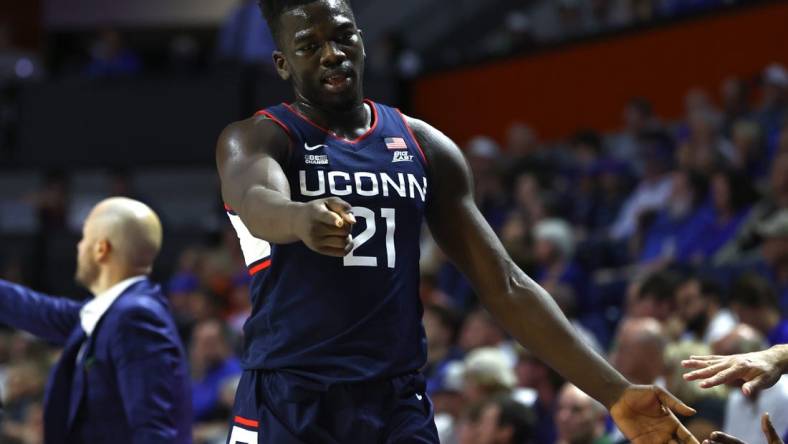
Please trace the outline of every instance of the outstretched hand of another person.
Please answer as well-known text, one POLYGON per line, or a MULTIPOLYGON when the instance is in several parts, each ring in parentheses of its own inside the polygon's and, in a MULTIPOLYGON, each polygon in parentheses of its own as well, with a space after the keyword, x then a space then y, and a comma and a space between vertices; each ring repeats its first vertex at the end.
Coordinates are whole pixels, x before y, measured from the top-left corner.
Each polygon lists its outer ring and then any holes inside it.
POLYGON ((612 417, 623 434, 634 444, 658 444, 675 443, 680 444, 687 443, 698 444, 698 442, 678 420, 675 415, 674 411, 684 416, 694 415, 695 411, 663 389, 655 386, 633 385, 626 389, 610 410, 612 417))
POLYGON ((695 370, 684 375, 686 381, 700 380, 700 387, 708 388, 727 383, 732 383, 741 380, 745 382, 741 389, 745 396, 751 396, 761 390, 773 386, 788 369, 788 346, 775 346, 766 350, 750 353, 726 356, 693 356, 682 362, 682 367, 695 370))
MULTIPOLYGON (((774 427, 770 420, 768 413, 763 413, 761 420, 761 427, 766 439, 767 444, 783 444, 782 440, 774 428, 774 427)), ((703 444, 749 444, 737 438, 721 432, 713 432, 709 438, 703 441, 703 444)))

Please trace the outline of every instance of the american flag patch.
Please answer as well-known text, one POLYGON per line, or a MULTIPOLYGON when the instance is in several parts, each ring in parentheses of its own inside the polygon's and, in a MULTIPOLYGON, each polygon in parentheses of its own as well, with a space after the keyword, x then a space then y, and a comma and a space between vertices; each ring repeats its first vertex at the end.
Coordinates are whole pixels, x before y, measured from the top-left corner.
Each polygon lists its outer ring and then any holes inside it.
POLYGON ((407 149, 406 143, 404 139, 400 137, 394 137, 392 138, 385 138, 385 144, 389 150, 400 150, 407 149))

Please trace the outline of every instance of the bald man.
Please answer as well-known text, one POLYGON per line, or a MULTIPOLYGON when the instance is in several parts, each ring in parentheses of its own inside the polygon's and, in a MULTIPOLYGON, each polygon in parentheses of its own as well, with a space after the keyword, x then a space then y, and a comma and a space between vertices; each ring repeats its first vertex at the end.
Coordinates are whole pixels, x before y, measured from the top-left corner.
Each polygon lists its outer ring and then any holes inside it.
POLYGON ((611 444, 612 440, 605 435, 607 412, 603 405, 598 402, 571 383, 566 383, 558 395, 558 405, 555 415, 555 421, 558 434, 558 444, 611 444))
POLYGON ((619 327, 611 356, 611 361, 616 368, 630 380, 638 384, 654 384, 659 382, 665 373, 664 358, 665 348, 668 342, 663 328, 660 322, 653 318, 630 318, 623 321, 619 327))
POLYGON ((130 444, 191 443, 191 405, 185 352, 161 289, 147 278, 162 243, 162 229, 157 215, 143 203, 123 198, 112 198, 99 203, 86 219, 78 249, 76 280, 93 294, 95 298, 83 303, 46 295, 0 280, 0 322, 29 332, 64 348, 62 355, 50 377, 45 398, 44 431, 46 444, 96 443, 130 444))

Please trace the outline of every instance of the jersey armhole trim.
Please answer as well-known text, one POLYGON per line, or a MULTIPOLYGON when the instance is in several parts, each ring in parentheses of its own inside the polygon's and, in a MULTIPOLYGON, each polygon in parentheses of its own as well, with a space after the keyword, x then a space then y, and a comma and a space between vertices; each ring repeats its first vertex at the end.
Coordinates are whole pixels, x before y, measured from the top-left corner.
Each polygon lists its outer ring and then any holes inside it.
POLYGON ((429 162, 421 145, 418 139, 410 126, 407 121, 403 113, 397 108, 396 110, 400 117, 405 127, 408 131, 411 137, 415 143, 421 156, 424 161, 425 165, 428 166, 429 162))
POLYGON ((289 163, 293 153, 293 143, 294 137, 289 127, 279 119, 267 110, 262 110, 255 113, 255 116, 263 116, 269 119, 279 126, 284 130, 288 137, 289 142, 288 149, 288 154, 287 159, 288 163, 289 163))
POLYGON ((252 264, 248 267, 249 269, 249 275, 254 276, 261 271, 266 269, 270 267, 271 263, 271 258, 266 258, 258 262, 252 264))

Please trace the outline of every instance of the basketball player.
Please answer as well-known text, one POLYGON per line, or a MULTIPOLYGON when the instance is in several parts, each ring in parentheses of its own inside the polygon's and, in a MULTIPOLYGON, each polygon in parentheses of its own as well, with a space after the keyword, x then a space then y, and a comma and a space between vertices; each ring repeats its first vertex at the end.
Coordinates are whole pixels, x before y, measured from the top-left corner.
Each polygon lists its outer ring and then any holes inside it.
POLYGON ((418 371, 425 363, 426 346, 418 292, 419 234, 424 218, 443 251, 470 278, 482 302, 513 337, 610 410, 621 431, 636 443, 696 442, 670 410, 686 415, 694 411, 658 387, 632 385, 580 340, 549 295, 514 264, 474 204, 471 174, 460 150, 450 139, 424 122, 403 115, 395 109, 363 99, 364 44, 347 0, 262 0, 261 7, 279 48, 272 56, 279 75, 293 85, 296 102, 271 107, 246 120, 229 125, 218 141, 217 162, 228 214, 237 231, 252 278, 253 311, 245 326, 244 372, 236 395, 230 443, 438 443, 431 404, 424 392, 424 380, 418 371))

